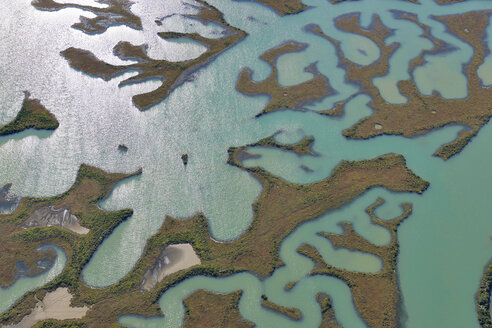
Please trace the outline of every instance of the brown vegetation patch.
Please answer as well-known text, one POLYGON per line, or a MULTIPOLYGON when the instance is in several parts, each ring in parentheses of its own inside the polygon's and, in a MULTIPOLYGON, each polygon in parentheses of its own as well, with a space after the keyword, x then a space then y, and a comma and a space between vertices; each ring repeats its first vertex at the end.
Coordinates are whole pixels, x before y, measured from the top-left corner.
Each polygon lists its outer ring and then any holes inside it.
POLYGON ((269 7, 275 11, 282 16, 300 13, 300 12, 304 11, 307 7, 301 0, 250 0, 261 3, 269 7))
POLYGON ((243 291, 237 291, 227 294, 218 294, 203 290, 198 290, 183 300, 186 311, 183 328, 208 328, 212 327, 221 328, 247 328, 254 327, 253 323, 242 318, 239 312, 238 306, 239 300, 243 291))
MULTIPOLYGON (((372 78, 388 74, 389 59, 399 44, 394 43, 387 46, 384 41, 391 34, 391 30, 384 26, 377 15, 368 29, 363 29, 359 24, 359 14, 342 16, 335 21, 339 29, 364 36, 375 42, 381 50, 381 58, 367 66, 360 66, 347 59, 341 50, 339 42, 323 33, 318 26, 308 26, 309 30, 333 43, 337 49, 341 66, 346 70, 346 80, 361 87, 360 93, 369 94, 372 98, 369 105, 373 110, 372 116, 364 118, 342 133, 349 139, 365 139, 380 135, 389 134, 411 137, 423 134, 448 125, 463 125, 464 129, 454 141, 441 147, 434 155, 446 159, 460 152, 483 125, 489 121, 492 111, 490 104, 491 90, 482 86, 477 71, 489 50, 484 40, 490 12, 470 12, 462 14, 433 18, 445 24, 449 31, 473 47, 474 53, 470 63, 466 65, 464 71, 468 79, 468 97, 464 99, 446 99, 436 92, 429 96, 421 94, 412 79, 398 82, 398 89, 409 101, 404 104, 390 104, 386 102, 372 82, 372 78), (375 124, 380 124, 383 129, 375 129, 375 124)), ((424 51, 410 63, 409 72, 411 76, 414 69, 425 62, 423 56, 429 53, 437 53, 451 50, 444 42, 432 36, 428 27, 418 21, 414 14, 396 13, 399 18, 411 20, 424 29, 424 35, 434 43, 433 49, 424 51)))
POLYGON ((59 127, 59 123, 53 114, 48 111, 37 99, 31 99, 29 92, 25 92, 25 97, 21 109, 14 120, 0 128, 0 136, 8 135, 20 132, 32 128, 38 130, 54 130, 59 127))
POLYGON ((412 208, 410 204, 406 203, 402 204, 403 212, 401 216, 389 221, 378 219, 373 211, 384 202, 380 197, 376 202, 367 208, 366 212, 370 215, 372 223, 387 228, 392 236, 391 242, 384 246, 378 246, 371 243, 357 233, 349 222, 342 223, 343 233, 339 235, 328 233, 320 233, 320 235, 330 240, 334 247, 373 254, 382 259, 383 267, 380 272, 371 274, 358 272, 353 272, 334 267, 326 263, 316 249, 310 245, 304 244, 298 249, 299 253, 313 259, 317 267, 309 274, 314 275, 329 275, 345 281, 351 290, 356 308, 365 322, 371 327, 397 327, 400 297, 396 271, 397 257, 399 250, 399 245, 397 237, 397 231, 399 224, 411 214, 412 208))
POLYGON ((302 314, 300 310, 296 308, 292 307, 287 307, 279 305, 269 300, 266 295, 261 295, 261 299, 262 297, 261 306, 274 312, 276 312, 281 314, 287 317, 292 320, 297 321, 301 320, 302 318, 302 314))
POLYGON ((2 255, 0 259, 0 285, 5 286, 11 285, 14 281, 14 269, 17 261, 23 261, 30 270, 30 275, 39 272, 34 264, 40 259, 55 256, 35 251, 40 246, 47 244, 55 244, 61 246, 67 255, 67 263, 62 273, 44 288, 28 293, 18 301, 15 307, 0 316, 0 323, 16 323, 35 306, 38 300, 43 298, 47 290, 51 291, 59 287, 69 286, 75 296, 80 296, 80 275, 83 268, 104 238, 109 235, 116 226, 133 213, 129 209, 109 212, 101 210, 96 204, 107 196, 115 183, 129 176, 141 173, 125 174, 107 173, 98 169, 83 164, 80 168, 75 182, 71 189, 65 193, 57 196, 46 198, 23 198, 17 210, 13 214, 0 215, 0 242, 2 246, 2 255), (26 222, 35 211, 46 206, 63 207, 70 207, 84 226, 90 228, 90 232, 85 235, 79 235, 56 226, 24 228, 26 222))
POLYGON ((99 2, 108 6, 104 8, 96 7, 71 3, 59 3, 53 0, 33 0, 32 5, 39 10, 56 11, 67 8, 76 8, 93 13, 97 17, 91 18, 81 16, 79 22, 72 25, 73 28, 81 30, 85 33, 89 34, 104 33, 110 26, 119 25, 124 25, 137 30, 141 30, 142 26, 140 18, 132 13, 130 9, 134 2, 127 0, 99 0, 99 2))
MULTIPOLYGON (((345 2, 360 1, 358 0, 329 0, 332 4, 336 4, 340 3, 345 2)), ((403 0, 405 1, 417 4, 419 4, 421 3, 417 0, 403 0)), ((464 1, 462 0, 457 0, 460 1, 464 1)))
POLYGON ((288 283, 284 286, 284 290, 286 291, 290 291, 293 287, 294 288, 297 283, 297 281, 292 281, 288 283))
POLYGON ((327 78, 318 71, 315 62, 304 69, 307 72, 313 74, 313 78, 310 80, 297 85, 285 87, 279 84, 278 79, 278 70, 276 66, 276 59, 283 54, 302 51, 307 48, 307 44, 290 41, 275 48, 268 50, 259 57, 267 62, 272 67, 272 72, 269 77, 259 83, 252 80, 252 72, 248 67, 242 70, 237 81, 236 88, 241 92, 248 95, 269 95, 270 101, 262 111, 262 112, 256 115, 258 117, 264 114, 285 109, 300 110, 305 105, 314 103, 321 100, 327 96, 336 93, 331 87, 327 78))

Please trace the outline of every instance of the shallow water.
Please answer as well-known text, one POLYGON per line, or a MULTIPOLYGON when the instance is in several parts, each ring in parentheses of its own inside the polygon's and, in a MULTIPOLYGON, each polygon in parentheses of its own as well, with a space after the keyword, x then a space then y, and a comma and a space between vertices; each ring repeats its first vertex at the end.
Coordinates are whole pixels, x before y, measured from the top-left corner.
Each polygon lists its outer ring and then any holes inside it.
POLYGON ((57 275, 61 273, 67 261, 66 255, 60 247, 53 245, 48 245, 37 248, 39 250, 51 248, 55 251, 57 256, 51 268, 33 277, 21 277, 16 280, 13 285, 6 288, 0 288, 0 312, 7 310, 10 306, 27 292, 45 284, 54 279, 57 275))
MULTIPOLYGON (((416 5, 401 1, 368 0, 331 6, 326 0, 309 0, 304 3, 318 7, 297 15, 280 17, 267 8, 255 3, 215 0, 209 2, 223 12, 227 21, 249 33, 248 37, 194 75, 194 80, 179 87, 164 101, 148 111, 140 112, 132 104, 130 96, 155 89, 159 84, 155 81, 118 88, 118 82, 135 73, 128 73, 108 82, 71 70, 58 52, 70 46, 87 49, 111 64, 126 64, 112 54, 112 48, 120 41, 149 44, 150 57, 172 60, 190 59, 200 55, 204 48, 191 42, 164 41, 156 35, 160 31, 196 31, 210 37, 220 33, 214 25, 206 26, 178 15, 170 16, 159 27, 154 20, 170 15, 194 12, 178 1, 137 1, 132 8, 142 19, 143 32, 121 26, 109 28, 103 35, 91 36, 70 28, 82 12, 75 9, 40 13, 27 0, 13 3, 0 0, 0 45, 1 103, 0 124, 12 120, 20 108, 24 89, 40 100, 60 120, 60 127, 52 133, 32 133, 0 138, 0 186, 12 181, 14 194, 30 196, 51 196, 69 189, 82 162, 110 171, 130 172, 142 167, 143 175, 120 182, 109 197, 99 205, 106 209, 134 208, 134 215, 119 226, 99 248, 83 272, 83 279, 89 286, 102 287, 114 284, 129 272, 140 256, 147 239, 159 229, 166 215, 185 218, 201 211, 208 217, 213 237, 221 242, 237 238, 249 225, 252 215, 251 204, 261 192, 260 184, 246 173, 226 164, 227 148, 251 143, 280 131, 277 141, 294 144, 305 136, 315 136, 314 150, 321 156, 299 156, 277 150, 258 148, 248 150, 263 157, 246 161, 247 165, 259 165, 291 182, 310 183, 324 179, 341 160, 360 160, 391 152, 403 154, 412 170, 432 184, 423 196, 391 193, 378 189, 369 192, 347 206, 301 226, 282 242, 281 257, 286 264, 263 282, 247 272, 223 279, 197 277, 187 280, 165 293, 160 302, 166 317, 147 320, 126 316, 121 322, 131 327, 178 327, 183 317, 182 298, 201 287, 223 293, 246 287, 240 305, 241 314, 261 327, 283 326, 316 327, 322 319, 314 297, 318 291, 326 291, 333 298, 337 319, 346 327, 365 327, 354 308, 348 287, 340 281, 329 277, 306 278, 312 262, 294 252, 300 244, 308 242, 317 248, 328 263, 357 271, 376 272, 381 262, 371 255, 332 249, 328 241, 316 235, 318 231, 340 232, 337 222, 350 220, 359 234, 378 244, 388 243, 390 234, 370 223, 364 209, 380 195, 388 202, 375 212, 387 219, 400 214, 399 203, 408 201, 414 203, 414 213, 400 228, 401 252, 398 266, 405 311, 409 317, 405 327, 477 327, 474 298, 483 267, 492 254, 490 237, 492 228, 488 214, 492 209, 486 198, 490 193, 491 172, 488 168, 492 155, 487 143, 492 133, 487 125, 462 153, 446 162, 431 156, 440 145, 453 139, 460 127, 450 127, 418 138, 380 137, 366 141, 348 141, 341 136, 341 131, 369 113, 367 96, 361 95, 350 101, 344 118, 334 119, 320 116, 313 112, 281 112, 254 119, 267 102, 267 97, 247 97, 238 93, 234 87, 241 67, 252 67, 254 80, 262 80, 270 74, 270 67, 257 57, 265 51, 290 39, 310 44, 304 52, 281 56, 278 61, 279 81, 282 85, 292 85, 312 78, 302 69, 314 61, 338 94, 308 107, 314 111, 330 108, 332 104, 355 93, 358 87, 346 84, 333 46, 325 40, 304 31, 303 26, 312 23, 320 25, 324 32, 341 42, 347 57, 361 65, 366 65, 378 58, 380 52, 371 41, 335 29, 332 18, 355 11, 361 11, 361 24, 368 26, 374 12, 396 32, 387 41, 402 43, 391 59, 389 75, 373 80, 386 100, 393 103, 406 102, 396 88, 397 81, 408 78, 408 63, 423 49, 431 49, 431 42, 421 37, 422 30, 410 22, 396 19, 389 9, 415 12, 422 23, 430 25, 435 36, 456 47, 456 51, 437 56, 425 56, 428 63, 415 71, 416 86, 426 95, 437 89, 445 98, 466 97, 466 81, 460 69, 471 57, 473 49, 453 35, 447 34, 442 24, 430 18, 430 14, 442 15, 492 7, 491 2, 475 1, 440 7, 429 0, 416 5), (260 307, 260 294, 281 305, 298 307, 303 312, 304 320, 295 323, 260 307), (283 286, 290 281, 299 281, 290 292, 285 292, 283 286), (189 154, 189 164, 184 168, 180 157, 189 154), (118 152, 118 144, 128 145, 128 153, 118 152), (302 164, 313 171, 306 173, 302 164)), ((16 284, 9 289, 5 309, 28 289, 16 284)), ((485 84, 491 81, 489 56, 479 73, 485 84)), ((46 281, 26 278, 30 290, 46 281)))

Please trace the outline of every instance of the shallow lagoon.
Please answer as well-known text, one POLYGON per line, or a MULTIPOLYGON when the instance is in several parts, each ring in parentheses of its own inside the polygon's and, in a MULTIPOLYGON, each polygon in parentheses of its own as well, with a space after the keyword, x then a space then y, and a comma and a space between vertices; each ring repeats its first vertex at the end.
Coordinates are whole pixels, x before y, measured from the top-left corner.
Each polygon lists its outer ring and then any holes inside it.
MULTIPOLYGON (((68 27, 78 19, 80 11, 71 9, 53 13, 38 12, 26 0, 11 4, 0 0, 1 34, 10 31, 0 49, 6 56, 0 59, 2 82, 0 122, 9 122, 20 108, 23 90, 28 90, 56 115, 61 124, 59 129, 47 136, 30 135, 5 140, 0 152, 0 185, 13 181, 13 191, 19 195, 46 196, 61 193, 73 183, 78 166, 83 162, 108 170, 129 172, 143 166, 144 175, 120 183, 101 207, 109 209, 132 207, 135 211, 133 217, 118 227, 102 245, 84 271, 83 278, 90 286, 101 287, 115 283, 127 273, 138 259, 146 241, 161 225, 165 215, 186 218, 202 210, 209 218, 213 236, 219 240, 230 240, 240 235, 251 221, 251 204, 262 188, 247 174, 226 164, 227 148, 254 142, 283 129, 279 141, 294 142, 306 135, 315 135, 314 149, 321 157, 303 157, 275 150, 253 149, 263 157, 246 164, 262 166, 289 181, 308 183, 324 179, 341 159, 365 159, 389 152, 403 153, 411 170, 431 182, 431 187, 421 196, 373 190, 347 206, 300 227, 282 243, 281 256, 287 265, 263 282, 248 274, 217 280, 199 277, 188 280, 167 292, 160 301, 167 327, 180 326, 183 314, 181 298, 201 287, 226 293, 249 285, 239 305, 244 317, 264 327, 275 325, 315 327, 321 319, 314 295, 323 289, 332 296, 337 317, 346 328, 364 326, 354 310, 349 290, 341 281, 327 277, 305 278, 312 262, 294 252, 305 240, 317 247, 329 263, 356 270, 375 271, 381 264, 372 256, 332 250, 329 241, 314 237, 317 231, 339 231, 335 222, 352 219, 356 230, 374 242, 385 243, 387 234, 369 223, 363 209, 381 195, 388 201, 377 213, 388 218, 399 214, 398 204, 407 201, 414 203, 414 212, 400 229, 401 252, 399 259, 400 280, 408 327, 477 327, 474 298, 483 267, 492 254, 490 249, 492 226, 488 217, 492 207, 486 198, 490 191, 491 173, 488 167, 492 154, 488 145, 492 131, 487 125, 462 153, 446 162, 430 156, 440 144, 451 140, 460 128, 452 127, 418 138, 382 137, 367 141, 347 141, 339 133, 368 112, 365 95, 353 99, 343 119, 320 118, 318 114, 283 112, 252 119, 266 103, 267 97, 244 97, 233 89, 241 67, 251 67, 257 80, 267 77, 271 69, 257 57, 266 50, 288 39, 311 44, 305 52, 282 56, 279 60, 280 84, 290 85, 311 78, 301 70, 314 61, 339 93, 309 108, 317 110, 330 108, 332 104, 356 92, 356 87, 345 84, 342 69, 338 68, 334 48, 327 42, 302 30, 306 24, 317 23, 333 37, 343 41, 343 47, 357 63, 366 64, 378 57, 370 42, 360 44, 365 56, 355 46, 353 37, 335 29, 330 18, 357 10, 362 11, 361 22, 369 25, 373 11, 380 13, 384 23, 397 30, 391 40, 403 43, 392 59, 390 74, 375 81, 387 101, 398 103, 404 102, 395 87, 397 81, 408 77, 408 61, 431 44, 420 36, 420 28, 395 18, 386 8, 416 12, 422 22, 431 26, 433 34, 460 49, 445 56, 435 56, 415 73, 418 88, 425 94, 437 89, 446 97, 463 97, 467 94, 460 66, 471 57, 471 48, 452 35, 446 34, 441 24, 428 18, 429 13, 446 14, 491 7, 490 3, 479 1, 440 7, 428 0, 419 6, 400 1, 367 1, 330 6, 325 0, 305 1, 319 8, 281 18, 259 4, 215 0, 209 2, 223 11, 228 22, 247 31, 249 37, 196 74, 193 80, 175 90, 168 99, 146 112, 139 112, 131 103, 131 95, 154 89, 157 85, 154 81, 118 89, 117 84, 124 76, 108 82, 71 70, 58 52, 69 46, 85 47, 112 64, 124 63, 112 55, 112 48, 118 41, 148 42, 151 56, 176 60, 199 55, 201 48, 193 44, 173 43, 160 40, 155 33, 162 30, 153 23, 155 18, 189 10, 178 3, 166 6, 140 1, 133 8, 143 18, 144 32, 114 26, 102 35, 89 36, 68 27), (278 304, 298 307, 303 311, 304 321, 294 323, 259 306, 262 292, 278 304), (449 77, 435 80, 435 64, 444 61, 451 77, 461 83, 448 84, 449 77), (189 165, 184 169, 180 157, 184 152, 190 155, 189 165), (283 290, 284 284, 300 280, 290 293, 283 290), (121 142, 130 148, 125 155, 116 150, 121 142), (308 166, 313 172, 301 170, 300 165, 308 166), (295 75, 287 71, 293 64, 295 75)), ((128 318, 121 321, 133 326, 162 325, 162 319, 144 320, 128 318)), ((481 72, 483 82, 490 81, 489 58, 481 72)), ((12 296, 27 291, 14 284, 12 296)), ((32 280, 29 290, 45 282, 32 280)), ((194 25, 203 34, 211 29, 194 25)))

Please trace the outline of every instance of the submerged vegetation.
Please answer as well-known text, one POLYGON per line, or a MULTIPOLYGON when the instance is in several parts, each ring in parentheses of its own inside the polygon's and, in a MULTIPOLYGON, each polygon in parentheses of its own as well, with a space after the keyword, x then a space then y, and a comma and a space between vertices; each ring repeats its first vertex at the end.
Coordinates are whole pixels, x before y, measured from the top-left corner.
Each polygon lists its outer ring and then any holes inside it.
POLYGON ((58 129, 59 123, 53 114, 48 111, 37 99, 31 99, 29 93, 25 91, 25 97, 21 109, 13 121, 1 127, 0 128, 0 136, 3 136, 21 132, 31 128, 38 130, 53 130, 58 129))

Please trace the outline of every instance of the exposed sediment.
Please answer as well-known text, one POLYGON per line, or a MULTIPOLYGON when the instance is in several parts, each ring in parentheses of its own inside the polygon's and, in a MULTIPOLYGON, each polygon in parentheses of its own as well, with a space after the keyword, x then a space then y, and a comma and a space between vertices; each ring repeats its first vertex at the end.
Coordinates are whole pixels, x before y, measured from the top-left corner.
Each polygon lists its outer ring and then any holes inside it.
POLYGON ((3 136, 21 132, 28 129, 45 130, 53 130, 58 129, 59 123, 53 114, 48 111, 37 99, 31 99, 29 92, 25 92, 25 97, 21 109, 13 121, 1 127, 0 128, 0 136, 3 136))
POLYGON ((97 7, 84 5, 73 3, 59 3, 53 0, 33 0, 32 5, 39 10, 52 11, 56 11, 68 8, 75 8, 90 12, 96 16, 93 18, 88 18, 80 15, 80 22, 73 24, 72 27, 80 30, 88 34, 104 33, 109 27, 116 25, 124 25, 137 30, 142 30, 142 24, 140 18, 132 13, 130 9, 134 2, 127 0, 98 0, 98 2, 107 5, 106 7, 97 7))
POLYGON ((149 290, 153 288, 168 275, 200 264, 200 260, 193 249, 192 245, 188 244, 177 244, 173 245, 169 245, 162 250, 153 267, 148 269, 145 273, 140 288, 143 290, 149 290))
MULTIPOLYGON (((310 25, 307 29, 333 43, 339 56, 339 65, 346 70, 346 81, 360 86, 360 92, 371 96, 370 106, 374 112, 368 117, 364 118, 343 132, 344 136, 353 139, 365 139, 381 135, 400 135, 407 137, 421 135, 448 125, 461 125, 465 127, 455 140, 439 148, 434 155, 446 159, 460 152, 489 120, 492 115, 492 108, 490 101, 492 90, 482 85, 477 72, 478 68, 484 61, 485 56, 490 52, 485 40, 490 11, 481 12, 470 12, 448 16, 432 16, 436 20, 442 22, 450 32, 471 46, 474 52, 470 62, 464 68, 464 73, 468 80, 468 96, 464 99, 445 99, 437 91, 430 95, 421 94, 413 79, 398 81, 397 86, 401 94, 409 100, 403 104, 391 104, 386 102, 372 81, 374 77, 384 76, 388 73, 390 57, 399 45, 398 43, 386 44, 385 41, 393 32, 383 24, 378 16, 374 17, 372 24, 366 29, 360 27, 359 14, 341 16, 335 20, 337 28, 347 32, 361 35, 375 42, 381 51, 380 59, 366 66, 360 66, 345 57, 338 41, 325 34, 318 26, 310 25)), ((434 45, 433 49, 424 51, 410 63, 409 73, 412 77, 415 68, 425 63, 424 55, 450 50, 443 41, 431 36, 429 27, 419 22, 415 15, 395 12, 395 17, 413 21, 424 29, 424 34, 434 45)))
POLYGON ((309 105, 321 100, 327 96, 335 93, 326 77, 320 73, 314 63, 305 68, 305 71, 312 74, 313 78, 300 84, 292 86, 283 86, 278 83, 278 70, 276 66, 276 61, 278 57, 284 54, 302 51, 307 48, 307 44, 294 41, 289 41, 265 52, 259 57, 270 65, 272 69, 271 75, 261 82, 256 82, 252 80, 252 71, 248 68, 244 68, 240 73, 236 86, 237 90, 247 95, 268 95, 271 99, 266 106, 257 116, 276 111, 288 109, 295 110, 301 110, 304 105, 309 105))
POLYGON ((374 213, 374 209, 383 204, 384 200, 380 198, 365 210, 369 214, 372 223, 387 228, 391 234, 392 238, 389 244, 382 246, 372 244, 354 230, 351 223, 346 222, 341 224, 343 231, 340 235, 329 233, 320 233, 320 235, 330 240, 334 248, 340 248, 372 254, 382 259, 383 267, 380 272, 370 274, 359 272, 354 272, 334 267, 324 261, 324 260, 315 248, 306 244, 299 247, 298 252, 312 259, 317 266, 309 275, 329 275, 340 279, 347 283, 351 291, 357 311, 369 327, 378 328, 389 327, 398 327, 398 316, 400 297, 397 275, 397 257, 399 250, 399 245, 397 237, 397 231, 399 224, 411 214, 412 208, 410 204, 406 203, 402 204, 403 215, 391 220, 380 220, 374 213))
POLYGON ((78 218, 72 214, 70 208, 61 208, 57 209, 52 206, 46 206, 35 210, 29 218, 25 221, 23 225, 25 228, 40 227, 46 227, 55 226, 65 228, 76 233, 81 234, 87 234, 90 230, 80 225, 78 218))
POLYGON ((61 52, 62 56, 66 58, 70 66, 93 76, 109 80, 125 72, 135 71, 139 73, 119 83, 120 86, 152 80, 158 80, 162 82, 161 86, 154 90, 146 93, 133 96, 133 103, 141 110, 147 109, 163 100, 177 87, 185 82, 190 75, 208 63, 221 53, 236 44, 246 36, 245 32, 228 24, 224 19, 222 13, 204 1, 196 0, 201 4, 199 13, 187 16, 198 20, 205 24, 214 23, 225 29, 226 33, 220 38, 206 38, 197 33, 160 32, 159 36, 164 39, 189 38, 202 44, 208 49, 197 58, 185 61, 175 62, 150 58, 147 54, 147 45, 133 45, 128 42, 119 42, 113 49, 114 55, 123 60, 137 60, 136 63, 125 65, 112 65, 98 59, 90 51, 72 47, 61 52))

